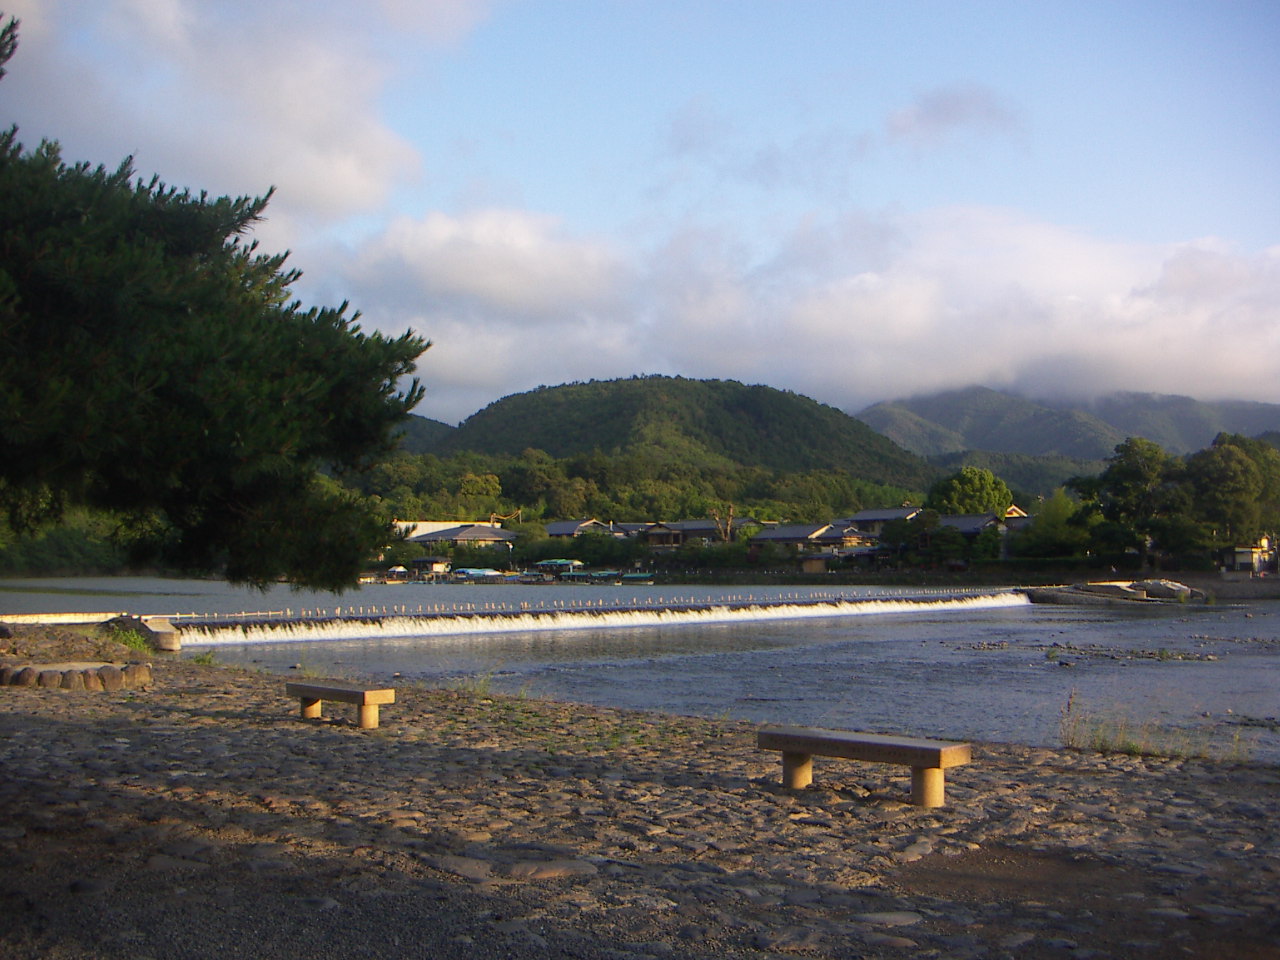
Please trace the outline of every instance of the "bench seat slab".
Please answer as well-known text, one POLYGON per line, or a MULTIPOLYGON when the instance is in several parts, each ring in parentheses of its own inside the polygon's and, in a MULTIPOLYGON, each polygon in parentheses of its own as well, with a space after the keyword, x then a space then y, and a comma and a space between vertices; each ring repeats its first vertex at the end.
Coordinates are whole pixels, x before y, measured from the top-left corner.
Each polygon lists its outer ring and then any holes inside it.
POLYGON ((356 684, 332 682, 287 682, 286 687, 286 694, 291 697, 309 696, 325 700, 333 700, 361 705, 374 704, 389 704, 395 702, 395 689, 370 689, 356 684))
POLYGON ((961 765, 972 761, 970 744, 892 736, 796 727, 769 727, 758 731, 758 749, 782 751, 783 785, 793 789, 806 788, 812 781, 812 757, 817 755, 871 762, 881 762, 910 766, 912 770, 911 803, 926 807, 937 807, 945 804, 945 768, 961 765))
POLYGON ((316 719, 322 717, 322 704, 325 699, 355 704, 357 708, 359 726, 363 729, 376 729, 379 725, 379 708, 381 704, 395 703, 395 689, 369 689, 356 684, 333 682, 316 683, 288 682, 286 686, 286 695, 300 699, 302 719, 316 719))
POLYGON ((769 727, 758 731, 758 748, 785 752, 814 754, 870 762, 882 762, 913 766, 945 768, 969 763, 972 757, 970 744, 965 743, 797 727, 769 727))

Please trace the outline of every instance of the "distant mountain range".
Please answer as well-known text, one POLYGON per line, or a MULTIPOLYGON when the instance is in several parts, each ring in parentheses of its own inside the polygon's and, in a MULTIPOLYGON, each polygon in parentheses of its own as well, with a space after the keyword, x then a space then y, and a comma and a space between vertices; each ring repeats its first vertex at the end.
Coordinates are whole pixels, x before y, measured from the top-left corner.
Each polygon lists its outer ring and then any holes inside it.
POLYGON ((1218 433, 1227 432, 1256 437, 1268 431, 1280 430, 1280 405, 1240 401, 1206 402, 1187 397, 1140 393, 1115 393, 1086 404, 1069 404, 1035 400, 978 386, 921 397, 875 404, 855 416, 908 450, 928 457, 971 450, 1038 456, 1059 456, 1084 460, 1105 459, 1113 453, 1115 446, 1129 436, 1141 436, 1158 444, 1170 453, 1184 454, 1208 447, 1218 433))
POLYGON ((938 475, 969 465, 987 467, 1024 495, 1046 494, 1073 475, 1096 475, 1126 436, 1141 436, 1178 455, 1205 448, 1220 431, 1280 441, 1280 404, 1197 401, 1189 397, 1119 392, 1082 405, 1041 401, 978 386, 921 397, 876 404, 853 416, 792 392, 728 381, 654 376, 543 387, 497 400, 456 427, 422 417, 411 417, 402 442, 406 451, 446 456, 464 451, 513 455, 534 447, 559 458, 600 452, 613 455, 642 449, 646 456, 684 462, 735 464, 784 471, 839 469, 873 482, 924 490, 938 475))
POLYGON ((1075 475, 1094 475, 1101 471, 1117 445, 1129 436, 1141 436, 1178 455, 1206 448, 1221 431, 1256 437, 1280 437, 1280 405, 1240 401, 1204 402, 1189 397, 1140 393, 1114 393, 1089 403, 1073 404, 1038 400, 977 386, 969 388, 873 405, 855 415, 879 432, 946 471, 969 465, 990 469, 1019 491, 1042 495, 1075 475))

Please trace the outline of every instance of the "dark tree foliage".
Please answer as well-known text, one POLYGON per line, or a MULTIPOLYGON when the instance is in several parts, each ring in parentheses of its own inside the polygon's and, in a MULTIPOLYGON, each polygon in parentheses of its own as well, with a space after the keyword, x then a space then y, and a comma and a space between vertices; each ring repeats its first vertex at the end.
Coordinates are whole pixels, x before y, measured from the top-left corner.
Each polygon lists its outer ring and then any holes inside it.
MULTIPOLYGON (((164 560, 194 569, 222 568, 230 580, 261 585, 282 577, 301 585, 337 589, 351 584, 367 555, 386 541, 387 527, 368 503, 320 474, 358 470, 390 450, 394 428, 422 395, 418 383, 399 388, 427 343, 410 333, 394 339, 362 332, 348 309, 303 309, 288 292, 299 273, 284 268, 285 255, 263 255, 241 238, 260 218, 269 198, 214 198, 135 178, 129 160, 116 169, 64 163, 54 142, 25 153, 12 129, 0 135, 0 443, 0 500, 15 529, 24 531, 77 503, 126 516, 164 560)), ((10 21, 0 53, 11 53, 16 25, 10 21)))
POLYGON ((1187 458, 1187 475, 1200 517, 1206 526, 1212 544, 1227 546, 1251 542, 1259 536, 1280 531, 1280 452, 1261 440, 1223 433, 1216 438, 1211 446, 1187 458))
POLYGON ((971 514, 992 513, 1003 517, 1013 502, 1013 495, 1005 482, 986 469, 966 465, 953 474, 938 481, 930 489, 925 506, 944 514, 971 514))
POLYGON ((448 458, 399 454, 359 478, 359 491, 378 500, 388 514, 404 520, 430 518, 485 518, 490 514, 509 515, 518 511, 526 524, 591 517, 607 521, 679 520, 708 518, 715 510, 725 515, 731 503, 739 517, 792 522, 828 521, 868 507, 895 505, 919 497, 919 492, 869 483, 838 471, 785 472, 695 459, 681 464, 636 448, 611 456, 599 452, 560 460, 532 447, 518 456, 458 454, 448 458))
POLYGON ((1219 435, 1209 447, 1183 459, 1170 456, 1157 443, 1133 437, 1118 446, 1106 469, 1096 478, 1074 478, 1069 485, 1083 500, 1078 515, 1089 528, 1095 552, 1106 557, 1133 550, 1144 564, 1151 549, 1162 555, 1187 555, 1213 549, 1248 544, 1280 530, 1280 453, 1263 441, 1226 433, 1219 435))

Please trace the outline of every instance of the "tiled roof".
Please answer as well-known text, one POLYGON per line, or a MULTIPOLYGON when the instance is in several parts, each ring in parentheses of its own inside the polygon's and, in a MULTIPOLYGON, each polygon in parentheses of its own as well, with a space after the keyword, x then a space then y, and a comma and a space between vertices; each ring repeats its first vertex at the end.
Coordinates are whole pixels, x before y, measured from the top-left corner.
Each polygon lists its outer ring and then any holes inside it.
POLYGON ((483 542, 513 541, 518 537, 515 533, 485 524, 466 524, 426 534, 411 538, 411 542, 425 543, 438 542, 458 542, 462 541, 483 542))

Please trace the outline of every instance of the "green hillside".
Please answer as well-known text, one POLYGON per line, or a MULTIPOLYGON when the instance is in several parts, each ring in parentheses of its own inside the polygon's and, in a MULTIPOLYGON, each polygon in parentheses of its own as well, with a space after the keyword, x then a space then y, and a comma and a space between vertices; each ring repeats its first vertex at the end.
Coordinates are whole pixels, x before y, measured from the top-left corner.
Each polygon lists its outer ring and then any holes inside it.
POLYGON ((861 412, 857 417, 881 434, 891 439, 903 448, 922 456, 932 458, 936 456, 962 452, 968 448, 963 434, 929 420, 900 403, 887 402, 876 405, 861 412))
POLYGON ((456 428, 440 421, 411 414, 404 423, 400 431, 400 448, 409 453, 423 453, 438 449, 440 445, 456 428))
POLYGON ((1086 411, 1054 408, 1025 398, 979 386, 875 405, 859 413, 857 417, 907 449, 928 456, 970 450, 1038 456, 1053 456, 1084 460, 1100 460, 1110 455, 1127 434, 1086 411))
POLYGON ((1265 432, 1280 430, 1280 404, 1237 401, 1201 401, 1185 396, 1138 393, 1117 393, 1101 398, 1088 407, 1092 413, 1111 424, 1126 436, 1140 436, 1155 442, 1169 452, 1177 454, 1189 453, 1207 447, 1219 433, 1226 432, 1255 437, 1265 432))
POLYGON ((651 457, 672 461, 738 464, 788 472, 834 469, 874 482, 923 490, 937 473, 931 466, 854 418, 834 408, 790 392, 731 381, 703 380, 652 376, 545 387, 497 400, 442 438, 432 451, 444 455, 465 451, 513 455, 530 448, 541 449, 555 457, 640 451, 651 457))

